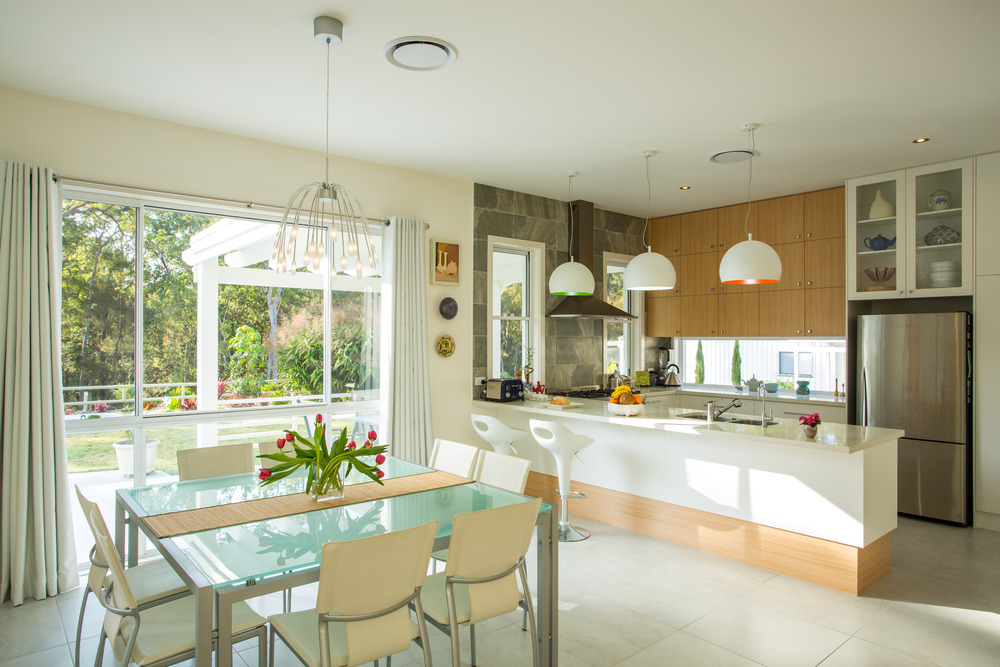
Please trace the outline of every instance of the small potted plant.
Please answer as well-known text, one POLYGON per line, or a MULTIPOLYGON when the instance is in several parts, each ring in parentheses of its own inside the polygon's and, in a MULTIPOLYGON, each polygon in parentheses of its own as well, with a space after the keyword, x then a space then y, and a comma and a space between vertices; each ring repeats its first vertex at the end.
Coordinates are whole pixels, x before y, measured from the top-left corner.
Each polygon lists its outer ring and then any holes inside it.
POLYGON ((820 414, 817 413, 813 413, 808 415, 800 416, 799 421, 803 428, 804 435, 808 438, 814 438, 817 434, 818 427, 821 422, 820 414))
MULTIPOLYGON (((128 478, 134 475, 134 466, 133 449, 134 445, 132 429, 127 429, 119 432, 113 445, 119 470, 128 478)), ((145 446, 146 454, 146 475, 154 472, 160 439, 151 439, 147 438, 145 446)))

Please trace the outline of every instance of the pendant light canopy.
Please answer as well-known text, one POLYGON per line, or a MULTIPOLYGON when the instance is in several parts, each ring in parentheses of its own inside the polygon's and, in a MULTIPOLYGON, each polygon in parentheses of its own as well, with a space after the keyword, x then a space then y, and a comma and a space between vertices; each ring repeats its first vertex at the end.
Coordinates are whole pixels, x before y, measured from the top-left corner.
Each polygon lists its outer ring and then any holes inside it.
POLYGON ((278 272, 295 271, 300 260, 305 267, 315 271, 322 267, 324 255, 331 278, 350 269, 358 278, 362 277, 365 266, 377 273, 378 261, 368 223, 362 204, 355 194, 343 185, 329 182, 330 48, 342 43, 343 23, 338 19, 326 16, 314 18, 314 39, 327 47, 326 97, 326 169, 324 181, 305 184, 294 192, 286 205, 276 237, 270 265, 278 272), (303 253, 298 247, 300 236, 305 236, 303 253), (340 247, 340 258, 333 258, 338 240, 340 247), (300 235, 301 227, 305 233, 300 235))
POLYGON ((657 153, 651 150, 643 151, 646 167, 647 199, 646 218, 643 234, 643 245, 647 248, 647 252, 638 255, 629 261, 624 272, 623 281, 625 290, 642 291, 672 289, 676 281, 676 271, 669 259, 663 255, 652 251, 651 246, 647 245, 648 238, 647 234, 651 199, 651 186, 649 168, 649 159, 657 153))
MULTIPOLYGON (((573 223, 573 206, 569 203, 570 226, 570 261, 562 264, 554 270, 549 279, 549 291, 551 295, 566 296, 589 296, 594 294, 595 280, 591 270, 582 264, 575 261, 572 253, 574 224, 573 223)), ((575 171, 567 172, 568 180, 568 202, 572 202, 572 178, 579 174, 575 171)))
POLYGON ((754 133, 759 124, 750 123, 744 126, 744 130, 750 132, 751 156, 748 162, 749 167, 748 188, 748 206, 745 221, 745 230, 749 239, 733 246, 725 254, 720 262, 719 273, 721 282, 725 284, 760 284, 775 283, 780 280, 782 269, 780 258, 775 250, 763 242, 753 240, 750 231, 752 168, 754 158, 756 154, 754 133))

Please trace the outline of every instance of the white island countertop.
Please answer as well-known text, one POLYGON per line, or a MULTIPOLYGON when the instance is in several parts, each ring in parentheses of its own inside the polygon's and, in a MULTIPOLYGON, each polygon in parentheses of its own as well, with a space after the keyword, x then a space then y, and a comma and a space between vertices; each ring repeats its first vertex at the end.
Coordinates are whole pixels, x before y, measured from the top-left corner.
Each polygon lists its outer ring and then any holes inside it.
MULTIPOLYGON (((610 414, 607 400, 574 398, 570 407, 556 407, 547 402, 526 401, 522 402, 496 403, 477 399, 473 403, 533 413, 544 419, 557 417, 597 422, 695 435, 699 434, 716 436, 722 434, 735 439, 781 445, 846 454, 856 452, 888 442, 894 442, 905 434, 902 430, 859 426, 827 422, 821 423, 816 438, 807 438, 797 420, 774 418, 775 423, 764 428, 758 425, 735 424, 727 421, 708 423, 703 420, 684 418, 679 415, 700 412, 692 409, 666 407, 658 404, 644 405, 642 414, 625 417, 610 414)), ((738 419, 748 415, 734 415, 738 419)))

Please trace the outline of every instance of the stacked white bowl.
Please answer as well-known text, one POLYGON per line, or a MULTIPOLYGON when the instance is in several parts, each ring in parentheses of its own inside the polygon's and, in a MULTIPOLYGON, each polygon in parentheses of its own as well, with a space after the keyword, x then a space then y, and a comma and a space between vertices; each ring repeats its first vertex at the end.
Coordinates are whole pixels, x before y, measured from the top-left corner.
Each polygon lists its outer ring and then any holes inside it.
POLYGON ((961 270, 959 261, 939 261, 930 263, 929 279, 931 288, 940 288, 955 287, 961 285, 961 270))

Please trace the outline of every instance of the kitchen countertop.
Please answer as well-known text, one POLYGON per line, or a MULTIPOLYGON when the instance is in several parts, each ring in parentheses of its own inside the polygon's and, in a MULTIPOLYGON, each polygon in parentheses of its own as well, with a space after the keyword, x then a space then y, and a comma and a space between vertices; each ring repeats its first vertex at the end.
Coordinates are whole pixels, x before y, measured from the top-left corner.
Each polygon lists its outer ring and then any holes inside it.
MULTIPOLYGON (((761 400, 757 393, 746 390, 739 392, 733 387, 726 386, 718 387, 693 386, 689 387, 683 386, 676 388, 661 386, 638 387, 640 393, 657 394, 678 394, 703 395, 740 398, 754 400, 761 400)), ((820 393, 812 393, 808 395, 797 395, 793 389, 782 390, 775 393, 766 393, 764 400, 771 401, 793 402, 805 404, 842 407, 846 407, 846 397, 835 397, 830 394, 820 393)))
POLYGON ((574 407, 558 408, 547 402, 524 401, 520 402, 498 403, 475 399, 474 403, 534 413, 544 417, 559 417, 614 424, 637 428, 642 428, 689 434, 718 435, 749 441, 760 441, 806 449, 848 454, 870 448, 888 442, 894 442, 905 434, 900 430, 824 422, 815 438, 806 438, 797 420, 775 418, 775 424, 766 427, 718 422, 710 423, 700 420, 680 417, 680 415, 698 411, 682 408, 672 408, 659 405, 644 405, 643 414, 627 417, 609 414, 607 399, 571 399, 574 407))

